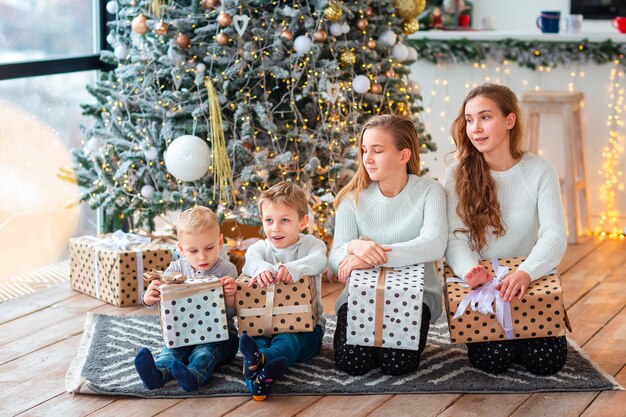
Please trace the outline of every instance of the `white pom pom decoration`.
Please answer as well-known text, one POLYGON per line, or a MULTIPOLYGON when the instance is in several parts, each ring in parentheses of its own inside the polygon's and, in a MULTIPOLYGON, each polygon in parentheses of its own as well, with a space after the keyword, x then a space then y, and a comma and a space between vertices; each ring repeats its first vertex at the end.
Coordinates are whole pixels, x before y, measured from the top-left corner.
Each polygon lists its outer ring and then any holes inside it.
POLYGON ((153 186, 151 185, 145 185, 141 188, 140 192, 143 197, 147 199, 151 197, 154 194, 155 190, 153 186))
POLYGON ((147 161, 154 161, 157 159, 158 155, 158 150, 154 147, 149 147, 144 151, 144 155, 147 161))
POLYGON ((114 52, 115 57, 120 60, 125 59, 127 55, 127 49, 125 45, 121 44, 120 44, 115 47, 114 52))

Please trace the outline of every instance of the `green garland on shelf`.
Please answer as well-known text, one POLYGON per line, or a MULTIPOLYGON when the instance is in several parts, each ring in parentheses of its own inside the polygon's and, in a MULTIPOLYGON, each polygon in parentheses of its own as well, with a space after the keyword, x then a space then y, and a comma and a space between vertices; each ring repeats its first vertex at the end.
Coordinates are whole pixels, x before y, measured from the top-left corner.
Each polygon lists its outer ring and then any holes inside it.
POLYGON ((522 41, 509 38, 495 41, 475 41, 464 38, 451 40, 411 39, 407 42, 418 51, 418 60, 424 60, 435 64, 456 63, 483 63, 488 57, 500 62, 506 61, 515 62, 520 66, 535 70, 541 67, 556 67, 560 65, 583 64, 591 62, 601 64, 612 62, 618 59, 626 66, 623 60, 626 50, 626 42, 618 43, 611 40, 600 42, 591 42, 585 38, 579 42, 529 41, 522 41))

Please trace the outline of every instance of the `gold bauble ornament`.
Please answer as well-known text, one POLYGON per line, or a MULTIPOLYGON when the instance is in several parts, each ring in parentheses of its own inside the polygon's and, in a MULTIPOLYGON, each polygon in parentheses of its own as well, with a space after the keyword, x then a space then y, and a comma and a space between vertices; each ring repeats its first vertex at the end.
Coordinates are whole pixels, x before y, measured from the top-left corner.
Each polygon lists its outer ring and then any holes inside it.
POLYGON ((331 0, 328 5, 326 9, 324 11, 324 15, 328 20, 332 22, 336 22, 339 21, 343 13, 340 5, 337 1, 331 0))
POLYGON ((142 14, 140 14, 134 18, 131 24, 132 31, 139 34, 144 34, 148 32, 148 28, 146 23, 147 21, 147 17, 142 14))
POLYGON ((330 122, 334 122, 335 123, 340 121, 341 120, 339 114, 335 113, 331 113, 330 115, 329 113, 328 119, 330 122))
POLYGON ((229 36, 226 34, 222 32, 221 32, 217 34, 215 39, 217 44, 223 46, 227 45, 230 40, 229 36))
POLYGON ((316 31, 313 36, 315 42, 325 42, 327 39, 327 33, 325 30, 321 29, 317 31, 316 31))
POLYGON ((156 33, 160 35, 164 35, 168 33, 169 29, 169 25, 163 21, 160 21, 155 27, 155 29, 156 33))
POLYGON ((365 11, 365 15, 368 17, 372 17, 376 15, 375 11, 374 10, 371 6, 368 6, 365 11))
POLYGON ((281 32, 280 36, 290 41, 293 40, 293 35, 291 31, 287 29, 285 29, 281 32))
POLYGON ((376 94, 381 94, 383 90, 383 88, 381 84, 376 82, 372 84, 370 88, 371 93, 376 94))
POLYGON ((213 10, 220 6, 221 3, 220 0, 201 0, 200 5, 204 10, 213 10))
POLYGON ((341 52, 340 58, 341 64, 345 66, 350 65, 354 65, 356 62, 356 55, 353 51, 345 50, 341 52))
POLYGON ((359 30, 364 31, 366 30, 369 24, 368 20, 364 18, 358 18, 355 25, 359 30))
POLYGON ((232 22, 232 16, 227 13, 223 11, 221 11, 217 19, 219 26, 223 28, 226 27, 230 26, 232 22))
POLYGON ((179 35, 176 39, 176 43, 180 48, 185 49, 189 48, 191 44, 190 38, 188 35, 184 34, 179 34, 179 35))
POLYGON ((418 16, 424 10, 425 6, 426 0, 394 0, 394 5, 400 17, 405 20, 414 18, 418 16))
POLYGON ((419 23, 416 19, 412 19, 410 20, 406 20, 404 21, 402 26, 403 30, 404 33, 408 35, 416 32, 419 31, 419 23))
POLYGON ((367 48, 371 49, 375 49, 376 47, 376 41, 373 39, 369 39, 366 44, 367 48))
POLYGON ((394 68, 389 68, 389 69, 385 71, 384 75, 388 78, 392 78, 396 77, 396 72, 392 69, 394 68))

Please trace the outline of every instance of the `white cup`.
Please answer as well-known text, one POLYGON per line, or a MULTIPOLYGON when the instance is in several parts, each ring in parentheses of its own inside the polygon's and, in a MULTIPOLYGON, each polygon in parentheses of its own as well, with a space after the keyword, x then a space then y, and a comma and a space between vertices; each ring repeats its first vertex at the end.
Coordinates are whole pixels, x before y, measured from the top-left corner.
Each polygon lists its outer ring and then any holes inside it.
POLYGON ((583 19, 583 15, 579 14, 573 14, 567 16, 565 20, 566 24, 566 33, 571 34, 578 34, 582 33, 583 19))
POLYGON ((495 20, 494 16, 483 16, 481 20, 481 29, 484 30, 495 30, 495 20))

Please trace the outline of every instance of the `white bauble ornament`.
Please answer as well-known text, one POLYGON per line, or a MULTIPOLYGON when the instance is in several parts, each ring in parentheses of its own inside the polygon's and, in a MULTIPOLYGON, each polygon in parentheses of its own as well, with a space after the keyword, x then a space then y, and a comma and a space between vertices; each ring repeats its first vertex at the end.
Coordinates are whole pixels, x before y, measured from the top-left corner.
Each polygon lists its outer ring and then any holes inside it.
POLYGON ((145 185, 141 188, 140 192, 143 197, 147 199, 151 197, 154 194, 155 190, 153 186, 151 185, 145 185))
POLYGON ((118 5, 117 1, 109 1, 106 5, 106 9, 108 13, 112 14, 116 14, 118 11, 118 5))
POLYGON ((392 49, 391 53, 393 57, 400 61, 402 61, 406 60, 409 56, 409 50, 407 46, 401 43, 398 43, 392 47, 392 49))
POLYGON ((416 49, 412 47, 410 47, 408 48, 409 52, 409 55, 407 59, 407 60, 412 61, 413 61, 417 60, 418 56, 418 53, 416 49))
POLYGON ((346 34, 350 32, 350 27, 347 23, 343 23, 342 26, 342 31, 345 35, 346 34))
POLYGON ((331 34, 332 35, 336 37, 340 36, 344 33, 343 32, 342 24, 340 23, 335 22, 330 25, 329 30, 331 34))
POLYGON ((211 152, 206 141, 196 136, 188 135, 184 135, 175 139, 171 142, 164 155, 164 159, 166 167, 169 173, 179 180, 184 181, 194 181, 204 177, 207 173, 210 165, 211 157, 211 152))
POLYGON ((161 196, 162 200, 167 201, 169 201, 171 196, 171 194, 168 190, 164 190, 163 192, 162 190, 161 196))
POLYGON ((311 49, 312 44, 312 40, 308 36, 302 35, 297 37, 294 41, 294 47, 296 51, 297 55, 303 55, 308 53, 311 49))
POLYGON ((370 88, 370 81, 368 77, 363 75, 358 75, 353 79, 352 83, 352 87, 355 92, 358 93, 362 94, 367 92, 370 88))
POLYGON ((206 65, 202 63, 198 63, 195 68, 197 73, 204 74, 206 70, 206 65))
POLYGON ((113 33, 109 33, 106 37, 106 40, 109 45, 113 46, 118 43, 113 33))
POLYGON ((378 41, 379 45, 384 46, 392 46, 396 43, 397 39, 397 35, 392 31, 388 30, 384 32, 379 36, 378 41))
POLYGON ((85 146, 85 148, 88 152, 89 153, 95 153, 99 151, 103 144, 101 140, 100 139, 95 137, 91 137, 87 142, 85 146))
POLYGON ((154 161, 157 159, 158 155, 158 150, 154 147, 149 147, 144 151, 144 155, 147 161, 154 161))
POLYGON ((127 55, 127 49, 125 45, 121 44, 120 44, 115 47, 114 52, 115 57, 120 60, 125 59, 127 55))

